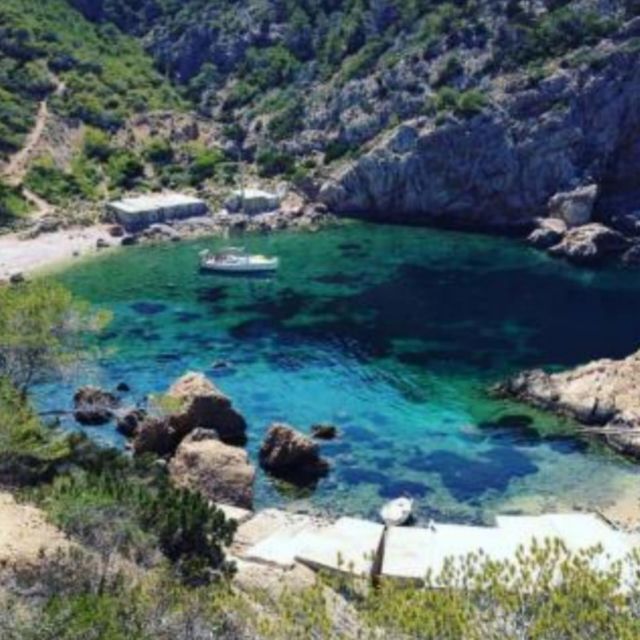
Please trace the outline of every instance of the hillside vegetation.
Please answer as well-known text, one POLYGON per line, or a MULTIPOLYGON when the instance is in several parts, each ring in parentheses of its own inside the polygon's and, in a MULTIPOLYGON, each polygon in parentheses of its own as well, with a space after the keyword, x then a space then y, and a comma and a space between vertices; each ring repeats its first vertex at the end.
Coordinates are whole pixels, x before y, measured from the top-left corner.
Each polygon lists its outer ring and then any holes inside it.
MULTIPOLYGON (((432 127, 468 120, 482 113, 500 112, 506 86, 516 78, 521 88, 533 87, 561 68, 599 65, 598 43, 614 38, 640 11, 638 0, 453 0, 446 2, 431 0, 55 0, 5 0, 0 8, 0 157, 6 158, 20 148, 33 124, 39 102, 48 97, 53 115, 66 125, 89 127, 78 135, 53 135, 70 147, 62 154, 40 149, 24 182, 33 193, 58 206, 74 200, 96 200, 125 191, 164 188, 202 188, 233 183, 238 161, 244 161, 263 180, 287 178, 315 197, 319 185, 347 163, 363 156, 389 131, 406 121, 421 119, 432 127), (165 114, 191 110, 196 125, 188 136, 145 116, 162 110, 165 114)), ((25 206, 18 191, 0 187, 0 217, 23 213, 25 206)))

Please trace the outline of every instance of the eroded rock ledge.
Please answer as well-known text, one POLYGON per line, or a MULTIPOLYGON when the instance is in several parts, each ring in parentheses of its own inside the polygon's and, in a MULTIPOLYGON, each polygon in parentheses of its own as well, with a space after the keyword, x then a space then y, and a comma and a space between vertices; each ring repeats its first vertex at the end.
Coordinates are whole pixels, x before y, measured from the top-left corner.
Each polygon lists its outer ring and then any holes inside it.
POLYGON ((570 417, 589 427, 593 427, 592 431, 603 438, 613 449, 640 460, 640 350, 622 360, 601 359, 565 372, 551 374, 539 369, 522 372, 498 385, 494 390, 498 396, 513 398, 552 412, 570 417))

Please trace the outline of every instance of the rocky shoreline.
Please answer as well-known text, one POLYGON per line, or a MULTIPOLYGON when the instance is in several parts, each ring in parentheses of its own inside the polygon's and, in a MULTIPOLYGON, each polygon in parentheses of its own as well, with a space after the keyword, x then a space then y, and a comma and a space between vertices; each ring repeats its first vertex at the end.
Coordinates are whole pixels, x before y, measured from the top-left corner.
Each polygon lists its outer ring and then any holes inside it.
POLYGON ((79 257, 85 257, 110 248, 130 246, 147 243, 188 240, 203 237, 226 237, 231 234, 244 232, 267 233, 289 230, 314 232, 326 225, 335 224, 337 220, 324 205, 316 203, 307 204, 300 198, 296 197, 284 201, 278 210, 257 214, 234 213, 223 210, 211 215, 200 216, 150 225, 134 233, 128 233, 120 224, 102 223, 86 226, 66 226, 64 219, 55 215, 47 216, 36 221, 27 229, 18 233, 0 235, 0 282, 21 280, 25 276, 79 257))
POLYGON ((601 359, 565 372, 549 373, 539 369, 523 372, 497 385, 493 390, 496 396, 514 399, 575 420, 584 426, 584 432, 603 439, 606 444, 616 451, 637 460, 640 459, 640 350, 622 360, 601 359))

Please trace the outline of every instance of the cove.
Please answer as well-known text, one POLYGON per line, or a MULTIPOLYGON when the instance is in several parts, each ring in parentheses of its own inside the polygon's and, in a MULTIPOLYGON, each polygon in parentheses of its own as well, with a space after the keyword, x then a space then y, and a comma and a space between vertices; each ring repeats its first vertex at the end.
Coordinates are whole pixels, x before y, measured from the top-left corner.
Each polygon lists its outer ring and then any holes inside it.
MULTIPOLYGON (((42 410, 68 409, 75 387, 91 382, 110 389, 124 380, 131 388, 129 403, 164 390, 186 370, 204 371, 232 400, 249 422, 249 451, 255 463, 264 431, 272 421, 286 421, 305 432, 316 422, 332 422, 342 431, 341 439, 320 445, 333 468, 312 494, 293 490, 259 472, 255 506, 284 505, 372 517, 385 499, 405 493, 417 497, 421 518, 473 521, 488 520, 494 513, 602 506, 637 481, 640 470, 597 444, 575 437, 573 425, 524 407, 488 397, 486 387, 509 374, 528 367, 564 368, 600 357, 623 357, 639 347, 640 280, 635 272, 616 269, 587 272, 554 260, 508 239, 445 231, 354 223, 309 234, 250 235, 236 240, 252 251, 279 255, 282 268, 271 278, 227 277, 198 273, 198 251, 226 244, 220 239, 131 248, 79 263, 54 276, 79 296, 113 312, 113 321, 97 342, 100 357, 62 379, 39 386, 37 401, 42 410)), ((122 447, 123 443, 113 426, 88 429, 93 438, 122 447)))

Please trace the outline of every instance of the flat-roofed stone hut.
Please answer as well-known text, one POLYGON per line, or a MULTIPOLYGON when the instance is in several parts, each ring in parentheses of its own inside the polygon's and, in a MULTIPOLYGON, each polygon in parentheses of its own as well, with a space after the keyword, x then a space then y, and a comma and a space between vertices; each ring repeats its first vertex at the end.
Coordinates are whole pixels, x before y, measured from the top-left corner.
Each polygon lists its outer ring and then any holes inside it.
POLYGON ((163 193, 122 199, 108 203, 106 207, 108 212, 114 220, 120 224, 128 231, 137 231, 155 223, 162 223, 177 219, 181 219, 205 215, 208 213, 208 206, 204 201, 192 196, 174 193, 163 193))

